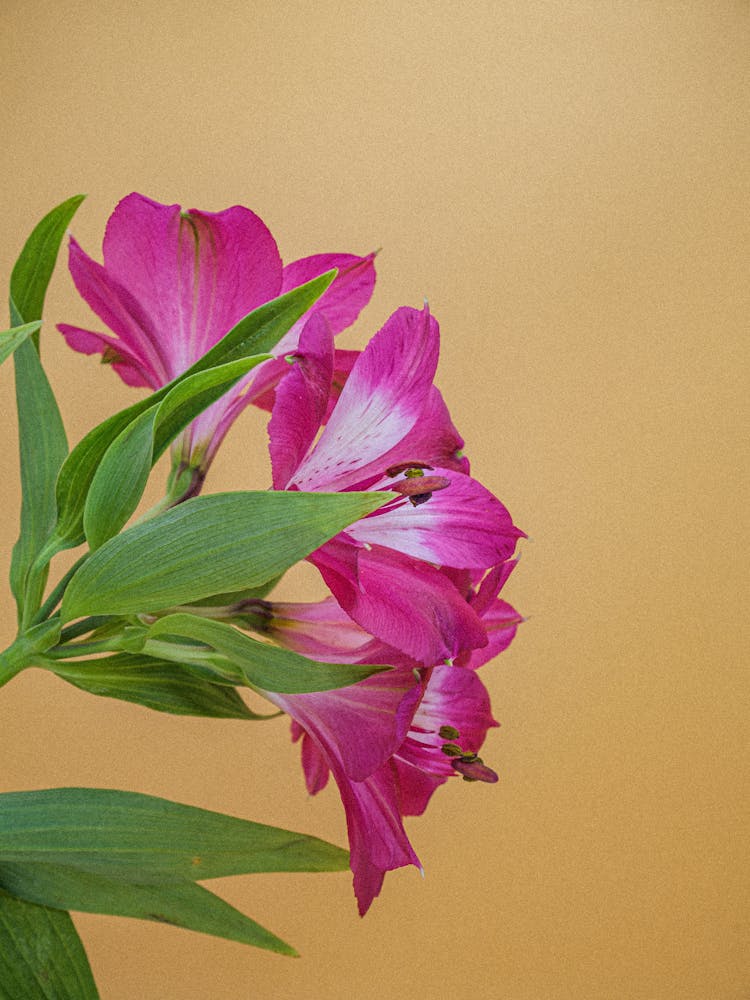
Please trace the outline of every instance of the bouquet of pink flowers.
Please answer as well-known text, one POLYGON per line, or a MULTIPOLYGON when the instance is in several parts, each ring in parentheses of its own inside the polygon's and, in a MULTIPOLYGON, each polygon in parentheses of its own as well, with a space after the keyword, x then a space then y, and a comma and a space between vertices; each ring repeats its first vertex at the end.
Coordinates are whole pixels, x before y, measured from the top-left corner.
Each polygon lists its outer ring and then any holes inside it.
POLYGON ((10 293, 11 329, 0 335, 0 359, 15 359, 23 493, 20 536, 11 561, 11 586, 18 608, 18 637, 0 656, 0 686, 29 665, 42 668, 86 691, 173 713, 256 720, 288 714, 309 792, 316 794, 333 774, 346 814, 350 853, 319 839, 139 794, 100 789, 58 789, 0 794, 0 981, 20 984, 8 996, 30 998, 40 973, 53 979, 62 998, 98 995, 68 909, 157 919, 289 954, 293 949, 197 883, 244 872, 351 870, 361 915, 379 894, 386 871, 419 862, 402 820, 423 813, 435 789, 450 778, 493 783, 498 777, 478 755, 489 728, 496 725, 478 669, 509 645, 522 618, 499 595, 513 568, 520 531, 501 502, 471 475, 461 439, 435 382, 440 331, 428 308, 398 308, 361 352, 336 348, 335 337, 358 317, 374 291, 374 255, 320 254, 285 264, 265 223, 242 206, 212 213, 170 207, 133 193, 119 203, 106 226, 101 265, 70 238, 69 265, 75 286, 99 319, 98 331, 57 325, 73 350, 99 355, 127 384, 149 392, 90 431, 71 451, 38 351, 43 300, 63 236, 82 198, 71 198, 45 217, 32 233, 12 273, 10 293), (251 404, 268 412, 271 489, 209 494, 204 489, 213 457, 233 421, 251 404), (274 601, 273 587, 301 559, 315 565, 330 594, 316 604, 274 601), (139 506, 154 463, 169 448, 173 463, 162 501, 146 512, 139 506), (50 561, 72 547, 82 552, 69 571, 48 588, 50 561), (242 687, 255 691, 273 707, 258 714, 241 698, 242 687))

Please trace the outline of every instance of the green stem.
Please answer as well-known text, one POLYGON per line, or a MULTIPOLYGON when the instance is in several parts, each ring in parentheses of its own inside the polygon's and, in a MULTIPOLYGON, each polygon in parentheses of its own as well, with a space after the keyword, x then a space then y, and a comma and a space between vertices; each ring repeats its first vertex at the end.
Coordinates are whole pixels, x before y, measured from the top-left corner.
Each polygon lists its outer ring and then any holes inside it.
POLYGON ((59 645, 45 651, 44 656, 49 659, 60 660, 102 652, 111 652, 113 647, 111 638, 103 641, 84 643, 74 643, 67 645, 59 645))
POLYGON ((31 624, 35 625, 49 617, 60 601, 69 582, 85 560, 89 557, 90 553, 86 552, 80 557, 55 586, 33 619, 31 624))
POLYGON ((115 616, 105 615, 91 616, 74 623, 62 630, 60 637, 60 644, 68 643, 71 640, 87 633, 95 630, 108 623, 115 616))
POLYGON ((19 637, 14 643, 0 654, 0 687, 6 684, 29 664, 30 643, 23 637, 19 637))

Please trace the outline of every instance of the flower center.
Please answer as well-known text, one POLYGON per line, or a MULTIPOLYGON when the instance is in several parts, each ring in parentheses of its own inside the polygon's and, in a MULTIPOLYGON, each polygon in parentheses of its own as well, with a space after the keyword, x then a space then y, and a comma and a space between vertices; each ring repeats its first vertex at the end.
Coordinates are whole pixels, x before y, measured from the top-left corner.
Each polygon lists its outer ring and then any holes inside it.
POLYGON ((441 726, 439 733, 440 737, 450 741, 443 744, 441 751, 447 756, 451 758, 451 765, 456 772, 462 775, 464 781, 472 782, 479 781, 487 783, 495 783, 499 780, 497 773, 487 766, 477 753, 464 751, 455 741, 460 737, 460 733, 454 726, 441 726))
POLYGON ((389 487, 394 491, 408 498, 413 506, 417 506, 428 501, 432 496, 433 492, 447 488, 450 484, 450 480, 442 476, 425 476, 424 469, 432 470, 433 467, 424 463, 410 462, 390 467, 386 472, 387 476, 394 477, 403 472, 405 478, 389 487))

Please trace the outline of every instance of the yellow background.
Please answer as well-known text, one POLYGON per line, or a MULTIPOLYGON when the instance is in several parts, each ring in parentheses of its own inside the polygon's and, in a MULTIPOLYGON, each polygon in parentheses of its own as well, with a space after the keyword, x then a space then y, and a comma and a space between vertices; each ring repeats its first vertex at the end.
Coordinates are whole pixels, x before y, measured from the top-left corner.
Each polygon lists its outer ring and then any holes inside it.
MULTIPOLYGON (((746 2, 380 2, 52 2, 5 0, 2 5, 2 281, 33 223, 53 205, 79 190, 89 194, 72 227, 85 248, 98 258, 104 224, 117 199, 134 189, 162 201, 213 210, 242 202, 268 223, 286 260, 322 250, 368 251, 380 246, 378 287, 366 317, 342 343, 360 347, 396 306, 429 300, 444 335, 439 379, 476 471, 531 535, 507 596, 529 618, 511 649, 482 672, 503 727, 488 738, 485 759, 502 774, 497 787, 452 783, 408 829, 427 870, 392 873, 366 920, 358 919, 347 874, 235 878, 212 886, 299 948, 303 958, 292 960, 168 927, 109 917, 76 916, 104 1000, 196 1000, 438 997, 519 1000, 745 1000, 750 994, 747 855, 747 529, 748 93, 750 10, 746 2)), ((1 790, 84 784, 135 789, 345 841, 343 815, 335 789, 309 800, 286 726, 173 718, 85 694, 31 670, 0 692, 1 790)), ((64 347, 53 322, 92 322, 62 266, 49 293, 44 350, 71 439, 136 396, 108 370, 64 347)), ((247 413, 224 445, 210 482, 212 489, 264 487, 268 480, 263 419, 247 413)), ((17 531, 17 469, 11 371, 0 371, 5 444, 2 452, 3 570, 17 531)), ((303 574, 289 593, 317 594, 314 574, 303 574)), ((10 642, 14 612, 6 595, 2 629, 10 642)))

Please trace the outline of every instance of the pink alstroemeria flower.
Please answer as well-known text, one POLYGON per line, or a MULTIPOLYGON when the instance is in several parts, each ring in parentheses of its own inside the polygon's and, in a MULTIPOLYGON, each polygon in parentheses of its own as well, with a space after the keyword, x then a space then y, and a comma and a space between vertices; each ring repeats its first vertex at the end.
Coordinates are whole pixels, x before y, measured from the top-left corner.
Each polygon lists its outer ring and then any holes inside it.
POLYGON ((423 814, 436 787, 459 774, 469 781, 495 782, 498 776, 477 756, 489 728, 497 725, 491 714, 489 696, 475 669, 509 645, 522 618, 497 595, 515 563, 508 562, 490 571, 483 580, 464 578, 465 598, 482 619, 491 637, 487 648, 464 654, 461 666, 439 664, 430 669, 415 669, 414 662, 371 637, 351 621, 331 597, 316 604, 256 602, 249 623, 284 646, 313 657, 334 662, 381 662, 394 664, 394 669, 344 689, 305 695, 266 695, 292 717, 292 739, 301 740, 303 770, 309 792, 314 795, 326 785, 330 772, 336 780, 346 813, 355 892, 362 915, 380 891, 386 871, 411 864, 421 867, 404 829, 403 816, 423 814))
POLYGON ((283 265, 274 238, 259 217, 240 205, 215 213, 161 204, 134 192, 119 202, 107 224, 103 244, 103 266, 88 257, 72 237, 69 249, 69 268, 79 293, 114 335, 99 333, 60 323, 58 327, 72 348, 86 354, 100 353, 127 384, 157 389, 185 371, 251 310, 331 269, 338 268, 338 276, 320 300, 288 332, 273 351, 279 361, 267 361, 197 418, 174 445, 174 458, 205 473, 218 446, 238 413, 258 396, 268 391, 288 367, 281 358, 296 348, 300 333, 310 315, 319 312, 336 334, 351 324, 371 297, 375 279, 374 255, 320 254, 283 265))
POLYGON ((303 330, 292 369, 276 388, 269 433, 274 488, 311 491, 381 490, 397 492, 395 500, 336 536, 309 557, 346 613, 372 635, 403 651, 419 663, 431 665, 487 643, 487 633, 476 613, 439 566, 483 572, 509 559, 522 532, 514 526, 507 510, 494 495, 468 474, 468 462, 461 454, 462 441, 433 382, 439 351, 439 327, 428 310, 398 309, 355 360, 334 407, 328 411, 334 373, 333 333, 324 316, 313 316, 303 330))

